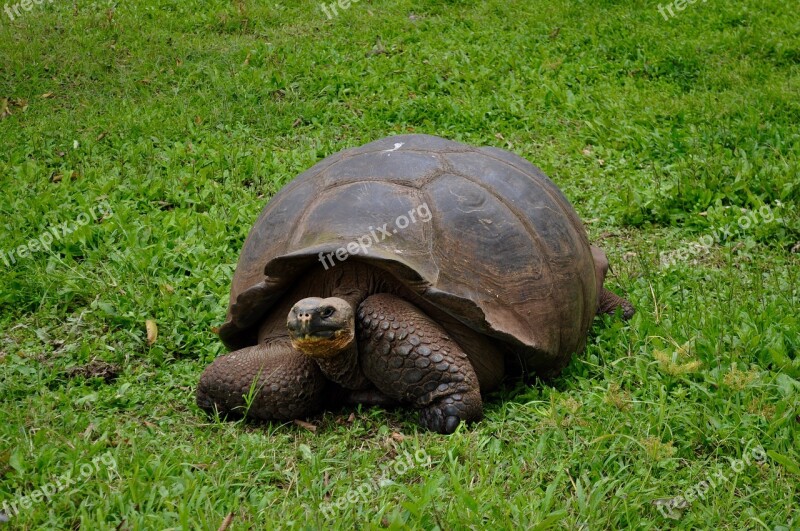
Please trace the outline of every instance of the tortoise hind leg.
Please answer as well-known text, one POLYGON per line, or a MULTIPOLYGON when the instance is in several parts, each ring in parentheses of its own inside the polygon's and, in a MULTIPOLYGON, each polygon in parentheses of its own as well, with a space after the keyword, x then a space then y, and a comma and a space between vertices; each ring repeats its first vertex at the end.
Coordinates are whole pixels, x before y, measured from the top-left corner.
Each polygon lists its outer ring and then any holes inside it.
POLYGON ((290 420, 312 414, 321 408, 326 380, 314 361, 294 349, 288 339, 249 347, 216 358, 203 372, 196 393, 197 405, 210 415, 217 411, 222 417, 239 418, 245 415, 249 418, 263 420, 290 420), (245 397, 251 397, 249 408, 245 397))
POLYGON ((363 372, 381 392, 396 400, 412 404, 420 410, 420 424, 427 429, 444 434, 452 433, 461 421, 476 421, 482 417, 482 403, 478 380, 466 354, 445 330, 415 306, 394 295, 378 294, 367 298, 359 307, 357 320, 359 356, 363 372))
POLYGON ((603 287, 599 298, 598 309, 598 313, 604 313, 614 315, 619 307, 622 313, 622 320, 628 320, 634 315, 635 311, 634 307, 628 300, 621 297, 615 293, 603 287))
POLYGON ((612 292, 604 287, 604 281, 609 268, 609 262, 603 250, 593 245, 592 244, 591 249, 594 260, 598 291, 598 307, 597 312, 614 315, 619 307, 622 312, 622 319, 627 320, 634 316, 635 310, 633 306, 628 300, 623 298, 612 292))

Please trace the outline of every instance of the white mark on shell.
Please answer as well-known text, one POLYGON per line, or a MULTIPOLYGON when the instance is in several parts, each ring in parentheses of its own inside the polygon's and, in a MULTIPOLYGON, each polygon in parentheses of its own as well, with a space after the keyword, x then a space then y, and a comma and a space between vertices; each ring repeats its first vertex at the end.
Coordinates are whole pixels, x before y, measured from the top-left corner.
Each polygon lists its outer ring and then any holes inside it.
POLYGON ((397 150, 405 144, 403 143, 395 143, 394 146, 394 148, 385 150, 382 152, 393 152, 397 150))

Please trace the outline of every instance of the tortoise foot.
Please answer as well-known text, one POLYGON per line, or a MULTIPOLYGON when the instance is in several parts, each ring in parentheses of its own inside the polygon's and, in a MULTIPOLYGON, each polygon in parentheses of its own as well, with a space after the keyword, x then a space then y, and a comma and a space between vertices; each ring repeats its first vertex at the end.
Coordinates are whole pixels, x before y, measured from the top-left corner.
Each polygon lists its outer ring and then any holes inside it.
POLYGON ((420 411, 420 425, 424 428, 442 434, 450 434, 454 432, 462 420, 467 422, 479 420, 482 416, 482 405, 479 393, 475 393, 478 399, 470 393, 466 395, 457 393, 438 400, 433 404, 420 411))
POLYGON ((630 301, 621 297, 615 293, 603 287, 599 300, 598 313, 602 313, 614 315, 618 308, 621 312, 622 319, 628 321, 635 313, 635 309, 630 301))
POLYGON ((635 311, 634 307, 628 300, 621 297, 604 287, 605 278, 610 268, 606 254, 598 247, 592 245, 591 250, 595 264, 595 271, 598 290, 598 302, 597 313, 602 313, 614 315, 617 309, 621 309, 621 315, 624 320, 628 320, 634 315, 635 311))

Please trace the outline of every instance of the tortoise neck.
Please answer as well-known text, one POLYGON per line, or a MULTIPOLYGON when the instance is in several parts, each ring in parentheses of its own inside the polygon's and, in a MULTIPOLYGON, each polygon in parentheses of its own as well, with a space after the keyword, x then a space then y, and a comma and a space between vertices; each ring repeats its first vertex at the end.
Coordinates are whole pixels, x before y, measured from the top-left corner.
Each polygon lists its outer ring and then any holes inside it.
POLYGON ((336 383, 349 390, 360 390, 368 388, 371 384, 362 371, 358 359, 358 352, 355 339, 351 346, 347 347, 335 356, 322 358, 313 358, 321 370, 328 379, 336 383))
POLYGON ((351 261, 340 264, 334 269, 329 270, 325 277, 325 283, 324 290, 327 296, 340 298, 348 302, 352 307, 355 315, 359 304, 369 296, 385 289, 386 283, 384 276, 372 266, 356 261, 351 261))
MULTIPOLYGON (((321 295, 325 297, 335 297, 344 299, 351 307, 355 316, 359 306, 368 296, 386 289, 387 283, 380 271, 373 267, 355 260, 351 260, 336 265, 325 272, 322 278, 321 295)), ((316 363, 327 378, 347 389, 358 390, 369 388, 371 384, 362 371, 359 363, 357 343, 355 339, 355 327, 353 328, 353 343, 335 356, 315 358, 316 363)))

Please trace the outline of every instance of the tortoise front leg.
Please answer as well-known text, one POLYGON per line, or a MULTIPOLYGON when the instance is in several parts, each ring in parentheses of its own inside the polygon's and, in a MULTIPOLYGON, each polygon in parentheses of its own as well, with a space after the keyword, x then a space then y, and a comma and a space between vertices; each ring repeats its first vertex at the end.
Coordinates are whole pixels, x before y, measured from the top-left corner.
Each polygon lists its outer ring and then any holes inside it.
POLYGON ((290 420, 306 416, 321 409, 323 392, 326 384, 326 379, 313 360, 294 349, 287 339, 248 347, 217 358, 203 372, 196 393, 197 405, 210 415, 217 411, 223 416, 239 418, 245 415, 249 418, 264 420, 290 420), (252 397, 249 409, 245 397, 252 397))
POLYGON ((420 424, 427 429, 444 434, 452 433, 461 421, 476 421, 482 417, 482 401, 477 378, 466 354, 444 329, 413 305, 398 297, 388 294, 378 294, 367 298, 359 307, 357 317, 359 359, 364 373, 386 396, 411 404, 420 409, 420 424))

